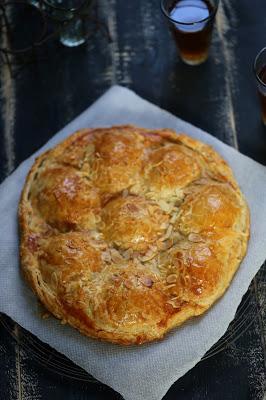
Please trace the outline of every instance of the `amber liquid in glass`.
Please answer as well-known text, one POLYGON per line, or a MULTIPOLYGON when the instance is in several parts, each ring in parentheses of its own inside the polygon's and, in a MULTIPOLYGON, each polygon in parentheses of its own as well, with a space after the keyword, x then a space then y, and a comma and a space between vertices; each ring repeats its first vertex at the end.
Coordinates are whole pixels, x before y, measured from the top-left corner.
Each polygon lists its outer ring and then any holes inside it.
POLYGON ((192 65, 199 64, 207 59, 214 19, 215 10, 208 0, 178 0, 173 2, 168 11, 172 21, 171 28, 176 42, 180 52, 181 58, 187 63, 192 65))
MULTIPOLYGON (((258 91, 261 105, 262 115, 262 119, 265 126, 266 124, 266 87, 263 87, 261 84, 258 88, 258 91)), ((266 65, 264 65, 260 70, 258 74, 258 76, 262 82, 266 85, 266 65)))

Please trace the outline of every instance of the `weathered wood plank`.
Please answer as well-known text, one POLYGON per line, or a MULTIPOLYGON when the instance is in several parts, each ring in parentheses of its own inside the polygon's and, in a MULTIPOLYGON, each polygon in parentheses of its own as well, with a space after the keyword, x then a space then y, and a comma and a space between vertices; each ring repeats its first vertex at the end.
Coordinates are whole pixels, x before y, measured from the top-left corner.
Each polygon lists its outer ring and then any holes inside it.
MULTIPOLYGON (((3 150, 3 156, 1 176, 3 177, 8 175, 15 167, 15 150, 14 145, 15 139, 14 134, 15 136, 16 102, 16 84, 15 80, 11 79, 10 69, 7 64, 2 66, 0 73, 0 88, 1 110, 1 134, 3 150)), ((8 46, 8 39, 5 30, 0 37, 1 48, 2 46, 4 48, 8 46)))

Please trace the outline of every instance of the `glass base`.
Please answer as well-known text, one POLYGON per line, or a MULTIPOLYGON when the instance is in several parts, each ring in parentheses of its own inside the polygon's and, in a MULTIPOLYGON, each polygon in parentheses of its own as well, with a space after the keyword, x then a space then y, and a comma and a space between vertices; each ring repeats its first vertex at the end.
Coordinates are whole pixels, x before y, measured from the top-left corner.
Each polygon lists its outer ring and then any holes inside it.
POLYGON ((67 47, 76 47, 81 45, 85 43, 86 41, 87 40, 83 38, 78 40, 74 40, 73 38, 61 37, 60 36, 60 40, 59 38, 61 44, 67 47))
POLYGON ((182 61, 186 64, 192 66, 196 66, 204 63, 208 58, 208 54, 207 54, 203 56, 202 57, 197 59, 185 58, 184 56, 180 55, 182 61))
POLYGON ((39 8, 40 4, 39 5, 39 0, 28 0, 28 2, 29 4, 38 8, 39 8))
POLYGON ((61 30, 59 41, 65 46, 70 47, 75 47, 80 46, 80 45, 85 43, 87 39, 85 32, 85 28, 82 20, 81 19, 77 19, 70 22, 61 30))

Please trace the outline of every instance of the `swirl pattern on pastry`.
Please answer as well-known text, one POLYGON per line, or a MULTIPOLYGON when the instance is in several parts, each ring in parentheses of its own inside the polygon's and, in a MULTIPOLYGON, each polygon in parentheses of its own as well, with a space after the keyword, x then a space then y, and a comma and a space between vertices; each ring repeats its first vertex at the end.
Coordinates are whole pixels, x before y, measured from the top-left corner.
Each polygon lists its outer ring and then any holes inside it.
POLYGON ((204 313, 227 289, 246 252, 249 235, 249 214, 248 207, 228 165, 212 148, 183 134, 177 134, 169 129, 151 130, 130 126, 118 126, 110 128, 86 129, 77 132, 55 147, 38 157, 29 173, 23 190, 19 208, 19 215, 21 235, 21 263, 26 279, 40 300, 53 315, 76 328, 88 336, 122 344, 139 344, 161 338, 171 329, 181 324, 189 318, 204 313))

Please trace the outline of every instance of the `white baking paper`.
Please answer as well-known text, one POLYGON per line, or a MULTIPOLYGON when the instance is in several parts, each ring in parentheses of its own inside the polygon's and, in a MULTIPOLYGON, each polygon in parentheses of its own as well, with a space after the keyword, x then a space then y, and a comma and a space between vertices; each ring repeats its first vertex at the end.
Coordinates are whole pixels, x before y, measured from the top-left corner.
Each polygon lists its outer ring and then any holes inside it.
POLYGON ((123 347, 93 340, 81 335, 73 328, 62 325, 53 317, 44 320, 40 318, 37 300, 22 278, 19 268, 19 243, 17 219, 17 206, 26 175, 35 158, 36 154, 22 163, 17 170, 0 185, 0 311, 8 315, 23 327, 60 352, 64 354, 99 380, 121 393, 126 400, 160 400, 173 383, 195 365, 212 345, 223 335, 234 316, 237 308, 252 279, 266 258, 266 168, 219 141, 212 136, 142 99, 127 89, 115 85, 89 108, 52 138, 39 152, 56 144, 77 129, 88 127, 98 127, 130 123, 150 128, 171 128, 178 132, 182 131, 213 146, 230 164, 250 206, 251 214, 251 236, 247 255, 226 294, 203 316, 192 320, 172 332, 162 341, 138 347, 123 347))

